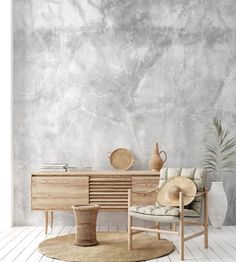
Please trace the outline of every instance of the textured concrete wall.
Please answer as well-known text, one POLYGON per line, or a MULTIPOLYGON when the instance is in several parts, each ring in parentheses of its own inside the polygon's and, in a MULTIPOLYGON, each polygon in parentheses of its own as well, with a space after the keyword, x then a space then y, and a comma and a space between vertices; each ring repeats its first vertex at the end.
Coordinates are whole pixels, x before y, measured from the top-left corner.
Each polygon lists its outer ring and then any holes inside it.
MULTIPOLYGON (((30 172, 38 169, 40 163, 53 161, 68 162, 72 165, 83 166, 91 166, 95 169, 111 169, 105 154, 117 147, 127 147, 134 152, 136 160, 134 169, 147 169, 154 141, 158 141, 168 155, 167 165, 175 167, 197 167, 202 157, 204 132, 208 122, 214 114, 219 114, 236 136, 236 2, 232 0, 132 0, 115 1, 75 0, 14 0, 14 19, 14 156, 14 225, 42 224, 42 213, 30 212, 30 172)), ((236 171, 235 174, 224 178, 230 207, 227 216, 226 224, 236 224, 236 171)), ((99 224, 126 224, 126 214, 113 214, 101 213, 99 220, 99 224)), ((72 215, 56 214, 57 223, 73 223, 72 215)))

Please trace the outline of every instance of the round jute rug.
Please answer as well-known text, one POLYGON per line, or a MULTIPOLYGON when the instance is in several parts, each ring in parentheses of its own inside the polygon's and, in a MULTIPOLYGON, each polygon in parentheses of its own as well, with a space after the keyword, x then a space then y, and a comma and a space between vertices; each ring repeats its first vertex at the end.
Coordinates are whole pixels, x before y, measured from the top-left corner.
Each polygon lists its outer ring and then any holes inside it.
POLYGON ((87 247, 74 246, 74 234, 52 238, 44 241, 39 245, 39 251, 43 254, 49 257, 59 259, 64 261, 83 262, 112 262, 139 261, 148 260, 160 257, 168 254, 172 252, 175 248, 172 242, 165 240, 157 240, 157 238, 152 236, 148 236, 142 233, 133 236, 133 250, 128 251, 127 244, 127 233, 116 233, 99 232, 97 235, 97 239, 99 243, 97 246, 87 247))

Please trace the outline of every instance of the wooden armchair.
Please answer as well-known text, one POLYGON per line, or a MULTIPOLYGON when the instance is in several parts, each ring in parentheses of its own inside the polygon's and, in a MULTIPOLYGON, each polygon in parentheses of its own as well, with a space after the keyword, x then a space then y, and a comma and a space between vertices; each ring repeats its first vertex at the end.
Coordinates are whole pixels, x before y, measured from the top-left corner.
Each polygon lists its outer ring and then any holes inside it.
POLYGON ((136 192, 129 190, 128 195, 128 249, 130 250, 133 248, 132 235, 137 233, 146 232, 153 232, 157 233, 157 239, 160 239, 160 233, 173 234, 179 236, 179 240, 180 260, 184 260, 184 242, 204 234, 204 247, 208 249, 208 215, 207 192, 205 188, 206 174, 206 170, 197 168, 197 169, 166 168, 163 168, 160 173, 160 178, 159 187, 163 185, 167 180, 175 176, 184 176, 193 180, 197 188, 197 192, 192 203, 185 207, 183 203, 183 192, 179 192, 179 207, 162 207, 155 203, 151 205, 145 206, 138 205, 134 206, 132 204, 132 196, 135 194, 150 194, 154 191, 158 191, 158 188, 154 190, 146 192, 136 192), (197 233, 187 236, 184 235, 184 226, 188 224, 202 226, 203 230, 197 233), (135 217, 139 219, 155 222, 155 226, 151 227, 138 227, 132 225, 132 217, 135 217), (179 224, 178 232, 175 227, 172 228, 175 230, 165 230, 160 228, 160 223, 170 223, 173 225, 179 224), (204 221, 202 224, 200 221, 201 214, 203 210, 202 205, 202 201, 204 204, 204 221))

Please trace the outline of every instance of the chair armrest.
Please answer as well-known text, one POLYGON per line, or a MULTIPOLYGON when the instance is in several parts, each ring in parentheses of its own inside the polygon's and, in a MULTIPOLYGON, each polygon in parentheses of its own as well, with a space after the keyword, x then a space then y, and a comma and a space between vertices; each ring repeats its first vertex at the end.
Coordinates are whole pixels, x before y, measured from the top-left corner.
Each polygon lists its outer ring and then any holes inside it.
POLYGON ((183 194, 183 196, 188 197, 197 197, 203 195, 205 195, 207 191, 206 189, 205 191, 197 193, 194 195, 189 195, 183 194))

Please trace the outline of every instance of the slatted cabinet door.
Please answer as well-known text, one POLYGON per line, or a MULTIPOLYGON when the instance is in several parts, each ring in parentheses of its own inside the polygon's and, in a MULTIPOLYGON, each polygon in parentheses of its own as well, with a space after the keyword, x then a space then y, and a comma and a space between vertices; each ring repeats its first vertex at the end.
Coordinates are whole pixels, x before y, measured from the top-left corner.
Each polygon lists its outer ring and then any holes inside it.
POLYGON ((128 205, 128 191, 131 187, 131 177, 127 176, 117 176, 113 175, 112 177, 110 176, 104 176, 100 177, 92 176, 90 177, 89 188, 89 202, 92 204, 99 204, 102 209, 127 209, 128 205))
POLYGON ((73 177, 58 176, 56 177, 52 176, 48 176, 36 177, 33 176, 31 181, 32 183, 32 190, 31 194, 32 194, 31 206, 32 210, 71 210, 71 205, 85 205, 89 203, 89 179, 87 176, 73 177))

